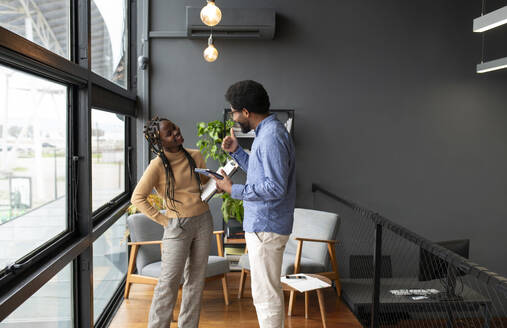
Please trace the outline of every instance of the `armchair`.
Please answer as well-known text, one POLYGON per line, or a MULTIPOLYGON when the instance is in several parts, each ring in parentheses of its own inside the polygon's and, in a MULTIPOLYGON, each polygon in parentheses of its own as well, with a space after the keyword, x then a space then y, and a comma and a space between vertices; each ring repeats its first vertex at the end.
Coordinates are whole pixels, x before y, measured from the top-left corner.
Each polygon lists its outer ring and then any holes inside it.
MULTIPOLYGON (((150 219, 143 214, 135 214, 128 217, 127 221, 132 241, 127 244, 131 246, 124 298, 128 299, 132 283, 136 283, 156 285, 158 281, 161 267, 161 251, 163 231, 163 227, 150 219), (137 267, 137 274, 133 273, 137 267)), ((223 254, 223 249, 221 236, 225 231, 214 231, 217 245, 218 256, 209 256, 206 273, 206 281, 221 279, 225 304, 229 306, 229 298, 226 274, 229 270, 229 263, 223 254)))
MULTIPOLYGON (((297 273, 312 273, 322 275, 334 281, 338 295, 341 295, 341 287, 339 277, 335 251, 336 237, 339 229, 340 219, 336 213, 332 213, 307 209, 296 208, 294 212, 294 221, 293 230, 285 249, 282 262, 282 275, 297 273), (330 262, 332 271, 326 271, 330 262)), ((243 296, 245 282, 250 269, 247 251, 245 249, 245 254, 241 256, 239 264, 242 268, 238 298, 243 296)), ((294 302, 294 293, 293 290, 290 294, 288 313, 289 317, 292 313, 294 302)), ((308 304, 308 294, 305 292, 305 314, 307 314, 308 304)))

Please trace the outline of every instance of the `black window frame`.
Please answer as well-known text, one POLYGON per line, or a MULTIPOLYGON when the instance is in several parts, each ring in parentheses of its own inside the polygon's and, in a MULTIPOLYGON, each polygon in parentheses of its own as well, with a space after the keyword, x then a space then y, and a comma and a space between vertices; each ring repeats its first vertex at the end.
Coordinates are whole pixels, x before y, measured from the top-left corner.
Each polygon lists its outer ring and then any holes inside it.
MULTIPOLYGON (((135 127, 135 119, 137 114, 136 87, 136 40, 137 36, 136 21, 136 0, 127 0, 128 39, 127 90, 91 71, 90 0, 70 0, 70 61, 0 26, 0 63, 68 86, 68 112, 67 121, 68 129, 67 168, 68 231, 56 237, 42 247, 24 257, 26 264, 14 270, 0 280, 0 322, 4 319, 70 262, 73 266, 73 314, 75 327, 93 327, 93 263, 92 244, 125 213, 136 180, 135 127), (125 192, 114 199, 114 203, 105 210, 93 213, 91 209, 91 139, 90 118, 92 107, 124 115, 125 121, 125 192)), ((118 306, 124 284, 121 284, 116 293, 98 319, 95 327, 105 327, 111 319, 111 312, 118 306)))
POLYGON ((50 72, 43 72, 40 68, 36 69, 33 65, 25 60, 16 61, 12 53, 3 51, 4 49, 0 48, 0 64, 18 71, 59 84, 67 88, 67 106, 66 110, 67 118, 66 126, 67 132, 66 149, 67 175, 67 200, 66 204, 67 220, 67 228, 28 253, 24 255, 9 266, 5 268, 0 268, 0 289, 4 288, 17 276, 23 275, 27 268, 32 263, 38 262, 57 250, 59 246, 69 241, 75 231, 75 220, 73 220, 71 211, 73 204, 71 178, 71 167, 72 162, 71 157, 72 151, 72 130, 71 123, 73 119, 72 102, 73 86, 71 81, 51 74, 50 72))
MULTIPOLYGON (((124 119, 124 161, 125 165, 124 172, 124 180, 125 182, 124 191, 118 194, 95 210, 94 209, 92 214, 93 218, 93 221, 96 222, 111 214, 118 205, 129 201, 132 190, 130 190, 132 185, 131 180, 131 174, 128 172, 130 168, 131 160, 130 156, 132 147, 130 129, 131 131, 131 118, 123 114, 95 106, 90 110, 98 110, 111 113, 123 115, 124 119)), ((90 173, 93 175, 93 172, 90 173)))

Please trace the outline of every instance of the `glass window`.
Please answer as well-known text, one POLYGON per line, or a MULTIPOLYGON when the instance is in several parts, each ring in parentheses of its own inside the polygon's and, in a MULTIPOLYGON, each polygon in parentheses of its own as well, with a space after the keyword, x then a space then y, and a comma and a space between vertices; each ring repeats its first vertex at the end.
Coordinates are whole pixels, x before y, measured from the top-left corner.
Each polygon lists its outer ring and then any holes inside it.
POLYGON ((29 327, 60 328, 69 328, 73 327, 72 266, 73 265, 69 264, 57 274, 39 290, 29 298, 5 319, 0 324, 0 328, 24 328, 29 327))
POLYGON ((42 78, 0 65, 0 271, 7 264, 12 263, 67 229, 67 161, 67 87, 42 78))
POLYGON ((125 116, 94 109, 92 109, 92 124, 92 207, 94 211, 125 191, 125 116))
POLYGON ((91 0, 91 65, 94 72, 115 83, 127 89, 128 37, 127 0, 91 0))
POLYGON ((128 262, 127 247, 127 237, 126 214, 117 221, 100 237, 93 243, 93 259, 94 313, 94 321, 96 321, 110 300, 125 276, 127 271, 128 262))
POLYGON ((70 0, 35 1, 3 0, 0 3, 0 25, 9 30, 63 57, 70 58, 69 46, 70 5, 70 0))

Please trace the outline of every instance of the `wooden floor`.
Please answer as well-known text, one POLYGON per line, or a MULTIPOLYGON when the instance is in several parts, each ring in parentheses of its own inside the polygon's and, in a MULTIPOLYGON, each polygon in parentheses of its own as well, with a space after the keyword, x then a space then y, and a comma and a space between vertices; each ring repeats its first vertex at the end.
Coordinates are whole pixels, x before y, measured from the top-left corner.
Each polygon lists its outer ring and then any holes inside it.
MULTIPOLYGON (((249 279, 247 281, 244 298, 238 300, 237 295, 239 281, 239 272, 228 273, 230 300, 230 306, 225 306, 222 292, 221 281, 217 280, 207 283, 204 293, 199 327, 208 328, 239 327, 243 328, 258 327, 256 314, 251 297, 249 279)), ((153 292, 153 286, 136 284, 132 286, 129 299, 123 301, 110 326, 112 328, 143 328, 147 326, 148 314, 153 292)), ((329 288, 324 291, 328 327, 346 328, 353 327, 362 327, 358 321, 345 304, 338 299, 333 289, 329 288)), ((285 327, 292 328, 305 328, 322 327, 317 297, 315 292, 311 292, 309 299, 309 319, 304 319, 304 294, 298 294, 295 305, 293 317, 286 317, 285 327)), ((181 297, 181 293, 174 313, 178 313, 181 297)), ((287 308, 288 302, 288 293, 286 293, 285 304, 287 308)), ((172 322, 171 328, 177 327, 177 322, 172 322)))

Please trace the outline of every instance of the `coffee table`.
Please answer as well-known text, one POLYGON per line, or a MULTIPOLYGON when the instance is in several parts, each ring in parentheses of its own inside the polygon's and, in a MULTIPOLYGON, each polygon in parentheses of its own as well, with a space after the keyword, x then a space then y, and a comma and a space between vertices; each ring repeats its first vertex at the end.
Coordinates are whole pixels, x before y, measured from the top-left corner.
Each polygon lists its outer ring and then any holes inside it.
MULTIPOLYGON (((326 319, 325 306, 323 294, 322 289, 331 287, 331 281, 331 280, 326 277, 320 275, 314 274, 305 274, 323 281, 329 284, 329 287, 324 287, 315 289, 314 291, 316 291, 318 298, 322 323, 324 328, 327 328, 326 319)), ((308 291, 304 292, 305 296, 305 319, 308 319, 308 293, 313 290, 308 291)), ((299 292, 299 291, 286 284, 282 282, 282 287, 284 291, 292 291, 299 292)), ((291 308, 289 304, 289 309, 291 308)), ((291 315, 291 313, 288 314, 291 315)))

